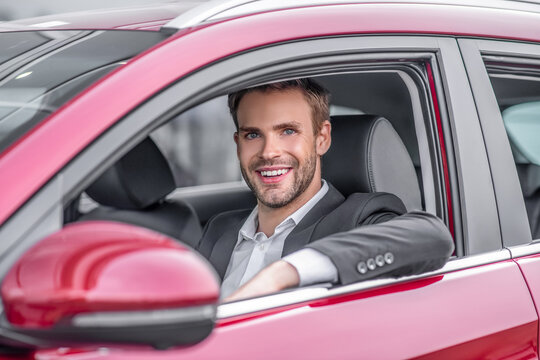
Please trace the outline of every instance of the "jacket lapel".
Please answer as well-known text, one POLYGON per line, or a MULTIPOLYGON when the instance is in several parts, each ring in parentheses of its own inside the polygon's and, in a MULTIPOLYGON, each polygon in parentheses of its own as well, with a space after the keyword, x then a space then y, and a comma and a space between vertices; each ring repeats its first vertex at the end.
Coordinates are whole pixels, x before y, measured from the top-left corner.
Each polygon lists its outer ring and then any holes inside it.
POLYGON ((311 209, 289 235, 285 241, 282 256, 285 256, 300 249, 310 242, 316 225, 322 218, 342 204, 345 199, 344 196, 329 183, 328 182, 329 187, 328 191, 324 197, 311 209))
POLYGON ((247 217, 247 216, 233 226, 227 227, 214 246, 210 255, 209 260, 212 264, 220 277, 223 280, 226 271, 238 238, 238 234, 247 217))

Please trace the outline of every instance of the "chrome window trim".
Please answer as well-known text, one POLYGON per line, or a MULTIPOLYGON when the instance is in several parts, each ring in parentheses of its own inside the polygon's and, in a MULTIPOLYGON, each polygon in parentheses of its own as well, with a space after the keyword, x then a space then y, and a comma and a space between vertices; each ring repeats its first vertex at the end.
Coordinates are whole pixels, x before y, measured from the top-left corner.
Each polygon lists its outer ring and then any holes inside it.
MULTIPOLYGON (((423 274, 403 277, 398 279, 380 279, 361 282, 329 289, 325 285, 302 288, 257 298, 248 299, 219 305, 217 311, 217 319, 220 320, 247 314, 260 312, 289 305, 291 305, 360 292, 427 278, 450 273, 483 265, 486 265, 511 259, 511 255, 509 249, 502 249, 502 250, 450 260, 444 267, 435 271, 423 274)), ((540 244, 538 244, 538 251, 540 251, 540 244)))
POLYGON ((524 245, 520 245, 511 247, 507 247, 510 252, 513 258, 526 257, 524 256, 535 255, 540 254, 540 241, 536 241, 538 242, 534 242, 524 245))

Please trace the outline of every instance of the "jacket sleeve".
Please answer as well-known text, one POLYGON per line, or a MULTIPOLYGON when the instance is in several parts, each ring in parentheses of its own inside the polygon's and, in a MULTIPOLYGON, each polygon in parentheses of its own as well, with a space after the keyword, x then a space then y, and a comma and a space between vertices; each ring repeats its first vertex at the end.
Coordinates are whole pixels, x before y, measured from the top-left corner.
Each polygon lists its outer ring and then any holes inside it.
POLYGON ((394 211, 389 211, 384 207, 371 206, 371 213, 366 213, 364 208, 362 216, 358 217, 357 227, 351 230, 328 235, 307 245, 307 247, 312 248, 326 255, 332 260, 338 271, 340 284, 346 284, 371 279, 387 277, 397 277, 418 274, 438 269, 444 265, 453 252, 454 248, 453 239, 445 225, 439 218, 429 213, 419 211, 415 211, 399 215, 394 211))

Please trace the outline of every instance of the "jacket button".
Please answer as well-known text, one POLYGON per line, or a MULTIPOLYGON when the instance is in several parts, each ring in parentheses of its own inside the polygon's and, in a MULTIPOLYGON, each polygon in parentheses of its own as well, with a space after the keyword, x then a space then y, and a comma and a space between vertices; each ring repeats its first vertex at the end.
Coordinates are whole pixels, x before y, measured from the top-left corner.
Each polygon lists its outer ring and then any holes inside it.
POLYGON ((375 259, 375 261, 377 265, 377 266, 381 267, 385 265, 385 263, 384 256, 382 255, 377 255, 375 259))
POLYGON ((394 255, 390 252, 388 252, 384 254, 384 259, 387 264, 392 264, 394 261, 394 255))
POLYGON ((368 270, 367 266, 365 262, 359 262, 357 266, 357 269, 360 274, 366 274, 368 270))
POLYGON ((373 258, 369 258, 367 261, 367 266, 369 270, 375 270, 377 266, 376 267, 376 263, 374 259, 373 258))

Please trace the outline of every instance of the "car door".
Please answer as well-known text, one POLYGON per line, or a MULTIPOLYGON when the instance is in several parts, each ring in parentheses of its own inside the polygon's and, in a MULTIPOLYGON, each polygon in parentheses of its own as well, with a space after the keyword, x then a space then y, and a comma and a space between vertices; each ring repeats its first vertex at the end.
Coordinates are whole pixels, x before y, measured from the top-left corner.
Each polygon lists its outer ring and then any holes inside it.
POLYGON ((515 262, 519 265, 530 291, 537 310, 540 299, 539 279, 540 257, 537 241, 540 236, 538 229, 538 180, 535 175, 540 165, 536 157, 538 152, 533 139, 540 135, 537 103, 540 98, 540 49, 539 44, 505 41, 469 40, 460 40, 467 63, 473 89, 486 130, 485 135, 495 179, 498 184, 495 188, 498 197, 504 244, 510 251, 515 262))
POLYGON ((42 140, 56 128, 78 129, 76 141, 63 145, 66 155, 46 169, 52 179, 1 229, 20 240, 9 255, 11 260, 46 234, 62 226, 61 211, 63 205, 84 188, 104 169, 154 129, 193 106, 238 88, 278 79, 375 70, 402 70, 405 64, 416 71, 417 77, 406 77, 418 118, 425 132, 418 140, 425 151, 422 163, 424 184, 426 209, 445 220, 456 240, 456 256, 442 270, 412 278, 379 280, 332 288, 312 287, 219 306, 217 327, 207 340, 193 347, 158 351, 133 347, 109 346, 103 350, 92 347, 73 351, 58 349, 38 350, 35 358, 65 359, 90 358, 108 359, 229 358, 399 358, 422 357, 429 358, 536 357, 538 319, 527 287, 517 265, 503 245, 491 171, 478 117, 457 41, 449 37, 353 35, 360 29, 356 23, 339 22, 339 18, 322 29, 315 19, 330 16, 326 10, 314 7, 291 13, 284 19, 273 13, 252 16, 213 25, 170 40, 98 84, 49 120, 51 128, 42 129, 29 140, 42 140), (126 92, 113 108, 97 106, 121 90, 126 92), (24 220, 35 226, 31 234, 19 234, 16 229, 24 220), (251 34, 254 25, 273 29, 279 24, 279 31, 251 34), (90 112, 100 121, 93 123, 75 119, 90 112), (224 41, 213 47, 205 46, 217 37, 236 41, 224 41), (137 75, 145 87, 127 87, 137 75), (296 15, 300 16, 307 26, 298 28, 296 15))

